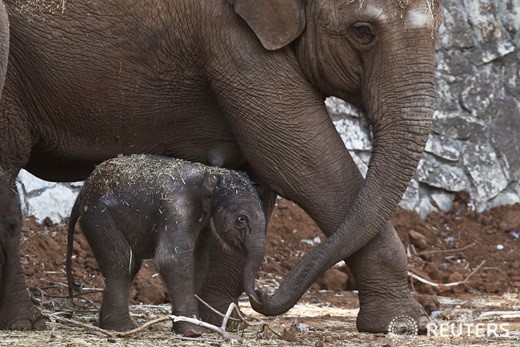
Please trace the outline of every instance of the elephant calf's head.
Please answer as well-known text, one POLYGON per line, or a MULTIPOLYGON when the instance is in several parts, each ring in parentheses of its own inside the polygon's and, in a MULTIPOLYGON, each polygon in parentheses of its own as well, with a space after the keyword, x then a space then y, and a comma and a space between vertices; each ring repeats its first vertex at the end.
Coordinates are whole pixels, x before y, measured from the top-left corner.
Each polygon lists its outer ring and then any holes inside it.
POLYGON ((211 231, 224 249, 239 251, 246 255, 243 284, 247 293, 255 296, 254 283, 256 275, 262 263, 265 251, 265 235, 266 223, 265 216, 258 193, 245 174, 231 172, 218 176, 210 174, 205 178, 205 191, 211 191, 211 211, 210 221, 211 231))

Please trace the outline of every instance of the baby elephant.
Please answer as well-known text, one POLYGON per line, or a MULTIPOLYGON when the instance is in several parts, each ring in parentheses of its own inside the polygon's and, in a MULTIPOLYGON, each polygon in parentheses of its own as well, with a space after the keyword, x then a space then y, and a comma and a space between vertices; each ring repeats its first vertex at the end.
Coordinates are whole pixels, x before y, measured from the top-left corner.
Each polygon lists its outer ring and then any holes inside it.
MULTIPOLYGON (((74 229, 77 223, 88 241, 105 280, 105 288, 100 312, 99 325, 103 328, 120 331, 132 329, 135 325, 130 318, 128 305, 131 282, 141 266, 142 259, 154 258, 157 269, 167 288, 172 305, 172 314, 198 318, 197 302, 194 296, 196 275, 194 253, 201 238, 201 232, 207 225, 223 249, 240 251, 247 257, 242 284, 250 297, 257 298, 254 287, 255 276, 263 260, 265 245, 265 217, 258 194, 246 175, 238 172, 170 158, 150 155, 131 155, 111 159, 99 165, 85 183, 72 210, 68 229, 67 274, 70 293, 74 284, 71 270, 71 261, 74 229)), ((184 322, 178 322, 174 324, 174 331, 190 336, 199 336, 202 332, 200 327, 184 322)))

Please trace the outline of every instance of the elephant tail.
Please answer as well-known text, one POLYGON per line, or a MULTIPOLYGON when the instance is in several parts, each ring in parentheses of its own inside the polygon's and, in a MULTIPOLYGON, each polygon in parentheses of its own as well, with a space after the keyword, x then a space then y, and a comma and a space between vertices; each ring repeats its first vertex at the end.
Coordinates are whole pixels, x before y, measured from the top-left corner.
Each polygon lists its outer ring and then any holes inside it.
POLYGON ((80 205, 81 192, 79 197, 78 195, 71 212, 68 224, 67 241, 66 264, 66 271, 68 287, 69 297, 71 300, 73 297, 73 293, 79 291, 79 287, 74 281, 72 270, 72 259, 74 236, 75 226, 79 219, 80 215, 80 205))

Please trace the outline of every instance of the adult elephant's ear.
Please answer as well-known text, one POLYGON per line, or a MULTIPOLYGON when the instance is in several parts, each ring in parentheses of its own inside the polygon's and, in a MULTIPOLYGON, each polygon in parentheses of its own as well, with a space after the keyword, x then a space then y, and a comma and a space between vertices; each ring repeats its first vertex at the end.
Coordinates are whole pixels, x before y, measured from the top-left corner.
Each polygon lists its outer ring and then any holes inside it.
POLYGON ((304 0, 228 0, 234 7, 236 13, 243 18, 255 33, 264 47, 269 50, 274 50, 282 48, 300 36, 305 27, 305 21, 304 0))

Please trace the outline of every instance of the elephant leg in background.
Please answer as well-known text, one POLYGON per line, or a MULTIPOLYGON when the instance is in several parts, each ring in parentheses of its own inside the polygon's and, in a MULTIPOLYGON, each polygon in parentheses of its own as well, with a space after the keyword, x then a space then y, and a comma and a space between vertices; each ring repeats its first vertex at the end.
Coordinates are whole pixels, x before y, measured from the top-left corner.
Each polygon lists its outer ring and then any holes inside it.
POLYGON ((15 133, 17 139, 30 139, 29 131, 22 125, 23 113, 15 113, 15 107, 6 107, 5 98, 7 93, 3 92, 0 102, 0 329, 25 330, 45 330, 45 318, 31 301, 25 284, 24 275, 20 262, 20 256, 19 252, 22 221, 20 202, 15 183, 16 175, 28 160, 30 151, 30 145, 29 141, 14 144, 8 141, 14 139, 8 135, 15 133))
POLYGON ((0 288, 0 329, 25 330, 44 330, 46 326, 44 317, 31 301, 29 295, 24 279, 23 271, 20 262, 19 250, 22 220, 20 210, 20 204, 14 183, 14 178, 6 179, 7 175, 3 173, 0 167, 0 288))

